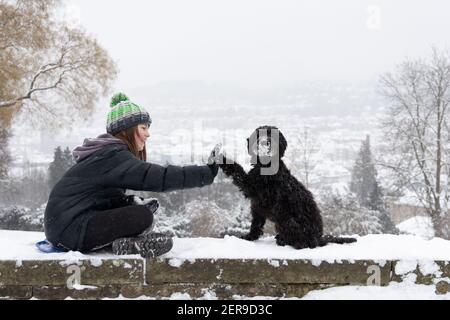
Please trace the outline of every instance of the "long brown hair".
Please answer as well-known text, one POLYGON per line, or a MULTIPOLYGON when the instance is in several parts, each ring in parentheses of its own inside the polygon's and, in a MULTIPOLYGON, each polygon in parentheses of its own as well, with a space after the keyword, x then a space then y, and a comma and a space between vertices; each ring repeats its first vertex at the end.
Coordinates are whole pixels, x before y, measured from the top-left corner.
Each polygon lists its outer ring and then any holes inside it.
POLYGON ((129 149, 134 156, 142 161, 146 161, 147 159, 147 154, 146 147, 145 145, 143 151, 139 151, 137 145, 135 141, 135 137, 138 133, 138 126, 135 126, 135 127, 125 130, 114 136, 119 139, 120 139, 126 143, 129 149))

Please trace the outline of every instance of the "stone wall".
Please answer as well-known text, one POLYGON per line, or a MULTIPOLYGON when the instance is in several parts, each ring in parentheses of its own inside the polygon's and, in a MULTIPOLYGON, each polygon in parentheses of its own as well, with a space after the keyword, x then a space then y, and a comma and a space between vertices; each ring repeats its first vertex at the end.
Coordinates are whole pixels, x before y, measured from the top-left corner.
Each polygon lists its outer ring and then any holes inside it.
POLYGON ((388 203, 388 209, 391 215, 391 218, 394 224, 397 225, 409 219, 416 217, 428 217, 426 210, 422 207, 405 204, 392 203, 388 203))
POLYGON ((60 261, 0 261, 0 298, 5 299, 65 299, 69 297, 75 299, 132 298, 145 297, 160 299, 168 298, 175 293, 187 293, 193 298, 205 297, 223 299, 261 296, 285 298, 294 297, 302 297, 313 290, 349 285, 375 285, 386 286, 392 281, 401 282, 407 277, 420 284, 435 285, 439 294, 449 293, 450 273, 450 262, 446 261, 426 262, 406 261, 347 261, 321 262, 306 260, 204 260, 188 261, 159 259, 146 261, 141 259, 98 260, 60 261))

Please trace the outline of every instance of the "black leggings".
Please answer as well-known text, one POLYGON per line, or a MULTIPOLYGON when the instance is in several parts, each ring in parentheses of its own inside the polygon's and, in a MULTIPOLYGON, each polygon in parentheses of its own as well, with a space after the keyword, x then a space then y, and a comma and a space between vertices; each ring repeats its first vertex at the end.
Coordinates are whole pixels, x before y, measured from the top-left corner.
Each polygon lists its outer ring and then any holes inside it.
POLYGON ((149 228, 151 227, 154 218, 152 212, 144 206, 129 206, 103 211, 97 211, 90 213, 87 223, 86 230, 82 246, 81 252, 89 252, 109 245, 116 240, 121 238, 132 237, 139 235, 149 228))

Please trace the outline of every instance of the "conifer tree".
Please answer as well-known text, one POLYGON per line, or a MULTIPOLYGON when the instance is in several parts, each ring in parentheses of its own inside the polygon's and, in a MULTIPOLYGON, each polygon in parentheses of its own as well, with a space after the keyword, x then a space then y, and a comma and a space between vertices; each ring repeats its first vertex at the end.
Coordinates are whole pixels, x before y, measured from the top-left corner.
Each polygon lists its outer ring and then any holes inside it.
POLYGON ((68 148, 64 153, 59 145, 55 150, 54 155, 54 159, 52 163, 50 164, 49 169, 49 186, 51 189, 55 186, 68 170, 71 166, 72 165, 69 165, 68 161, 74 161, 72 160, 68 160, 67 156, 68 156, 66 152, 68 148))
POLYGON ((383 231, 383 233, 397 233, 396 227, 394 225, 386 208, 383 198, 384 196, 377 180, 377 171, 375 167, 371 150, 371 145, 370 136, 367 136, 365 141, 363 141, 352 172, 352 177, 350 185, 350 190, 354 193, 359 204, 363 207, 370 210, 374 214, 376 214, 383 231))

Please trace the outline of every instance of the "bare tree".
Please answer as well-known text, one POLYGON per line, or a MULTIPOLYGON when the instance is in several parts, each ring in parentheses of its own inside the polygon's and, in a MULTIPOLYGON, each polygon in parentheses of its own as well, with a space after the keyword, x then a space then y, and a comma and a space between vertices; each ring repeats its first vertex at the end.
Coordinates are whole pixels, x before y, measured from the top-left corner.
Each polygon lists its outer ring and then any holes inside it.
POLYGON ((316 165, 316 163, 313 159, 313 156, 319 152, 319 148, 317 140, 313 137, 309 128, 305 126, 302 131, 297 137, 296 142, 294 148, 295 148, 294 165, 297 169, 301 177, 302 181, 308 189, 310 182, 310 176, 312 171, 316 165))
POLYGON ((450 54, 434 49, 431 58, 427 60, 408 60, 399 65, 394 74, 389 73, 382 76, 381 81, 381 92, 389 101, 388 113, 383 125, 386 137, 392 151, 388 160, 384 165, 390 168, 398 180, 402 182, 404 187, 414 192, 418 199, 422 204, 431 218, 438 237, 450 238, 449 216, 450 182, 450 129, 449 125, 450 83, 450 54))
POLYGON ((0 181, 7 178, 8 168, 8 166, 11 161, 11 157, 8 149, 7 142, 7 141, 10 136, 9 132, 0 126, 0 181))
POLYGON ((63 117, 68 115, 66 107, 77 108, 69 114, 72 121, 75 115, 85 119, 92 114, 94 103, 101 95, 105 95, 109 89, 117 74, 116 66, 102 47, 82 30, 68 28, 64 23, 55 18, 55 14, 60 8, 60 0, 0 0, 0 110, 7 110, 2 113, 3 126, 8 127, 11 119, 5 122, 6 113, 22 114, 26 120, 34 119, 41 123, 45 121, 46 125, 54 123, 57 127, 57 123, 47 120, 58 118, 58 123, 67 123, 63 117))

